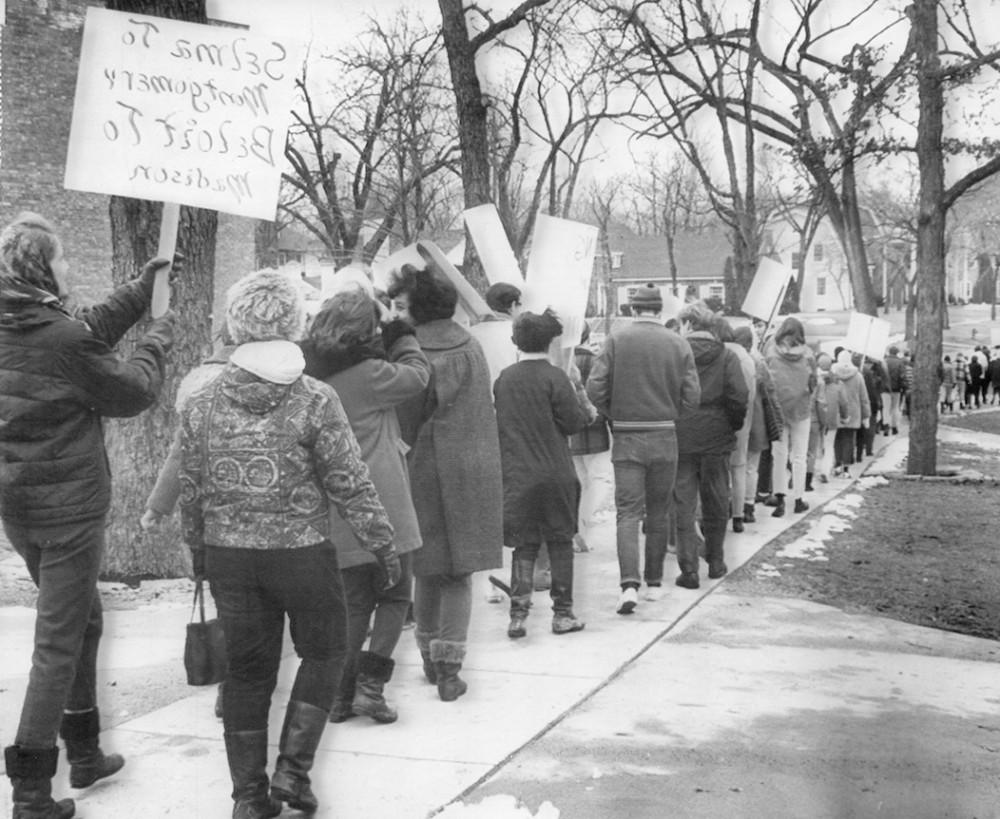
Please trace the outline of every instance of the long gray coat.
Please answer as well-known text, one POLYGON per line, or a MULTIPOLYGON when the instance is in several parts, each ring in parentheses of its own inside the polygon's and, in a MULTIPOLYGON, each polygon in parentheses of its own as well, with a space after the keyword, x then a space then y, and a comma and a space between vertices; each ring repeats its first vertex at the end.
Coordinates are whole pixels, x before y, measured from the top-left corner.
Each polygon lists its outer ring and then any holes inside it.
POLYGON ((448 318, 416 326, 416 337, 431 366, 431 381, 420 405, 410 404, 400 410, 403 437, 416 435, 408 459, 412 494, 424 547, 415 552, 413 567, 415 576, 446 574, 461 575, 502 566, 502 478, 497 426, 493 405, 489 370, 481 347, 468 331, 448 318))

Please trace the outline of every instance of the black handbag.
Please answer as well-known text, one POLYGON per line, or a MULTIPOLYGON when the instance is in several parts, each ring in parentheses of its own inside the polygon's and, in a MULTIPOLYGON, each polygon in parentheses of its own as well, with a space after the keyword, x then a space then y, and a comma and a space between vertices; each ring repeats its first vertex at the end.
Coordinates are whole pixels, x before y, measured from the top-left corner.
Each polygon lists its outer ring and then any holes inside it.
POLYGON ((187 624, 184 658, 188 684, 194 686, 210 685, 223 681, 227 668, 227 653, 225 637, 221 621, 215 618, 206 621, 205 612, 203 580, 199 579, 195 585, 192 613, 192 621, 187 624), (196 607, 200 613, 200 620, 194 621, 194 615, 196 607))

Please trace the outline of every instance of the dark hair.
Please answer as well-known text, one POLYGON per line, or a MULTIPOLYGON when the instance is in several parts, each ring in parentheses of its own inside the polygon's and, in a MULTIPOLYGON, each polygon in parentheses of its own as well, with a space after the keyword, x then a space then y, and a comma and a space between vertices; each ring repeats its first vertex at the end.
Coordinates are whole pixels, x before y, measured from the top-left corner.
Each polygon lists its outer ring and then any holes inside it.
POLYGON ((581 333, 580 340, 579 344, 586 344, 590 338, 591 332, 590 324, 584 321, 581 333))
POLYGON ((802 322, 798 319, 792 316, 788 316, 784 320, 776 332, 774 338, 775 345, 786 341, 793 345, 805 343, 805 331, 802 322))
POLYGON ((409 264, 404 264, 393 278, 388 289, 388 295, 392 300, 404 292, 409 298, 409 311, 416 325, 424 324, 436 319, 447 319, 453 317, 458 300, 458 294, 454 284, 443 275, 429 268, 419 269, 409 264))
POLYGON ((522 293, 520 289, 512 284, 501 282, 493 285, 487 290, 485 297, 488 306, 495 312, 509 314, 513 306, 520 302, 522 293))
POLYGON ((715 334, 719 340, 725 343, 731 343, 735 341, 734 331, 728 320, 721 316, 716 316, 714 330, 715 334))
POLYGON ((733 332, 733 340, 749 352, 753 348, 754 338, 753 330, 748 326, 738 326, 733 332))
POLYGON ((513 340, 518 349, 526 353, 546 352, 552 340, 562 333, 562 325, 554 312, 550 309, 546 309, 541 315, 527 312, 521 314, 515 319, 513 327, 513 340))

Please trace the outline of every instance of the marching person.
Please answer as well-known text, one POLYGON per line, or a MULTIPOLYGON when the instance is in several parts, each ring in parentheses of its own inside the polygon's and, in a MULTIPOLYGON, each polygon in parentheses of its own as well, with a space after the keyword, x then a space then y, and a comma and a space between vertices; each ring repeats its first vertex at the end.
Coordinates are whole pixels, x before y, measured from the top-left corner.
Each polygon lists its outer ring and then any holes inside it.
POLYGON ((294 283, 275 271, 248 274, 231 287, 227 296, 226 322, 235 347, 223 372, 189 399, 181 415, 181 510, 184 539, 191 548, 195 577, 207 576, 225 632, 229 664, 224 682, 223 725, 236 819, 262 819, 279 815, 284 802, 297 811, 316 812, 318 805, 308 777, 339 682, 347 647, 347 615, 337 553, 329 539, 329 506, 333 505, 381 567, 387 587, 398 584, 402 569, 393 545, 393 529, 373 485, 339 398, 331 387, 303 374, 305 361, 298 344, 306 319, 301 293, 294 283), (267 779, 268 717, 279 670, 286 614, 299 663, 285 713, 273 778, 267 779))
POLYGON ((488 366, 479 343, 453 317, 459 296, 452 282, 433 265, 423 269, 404 264, 388 289, 396 315, 414 326, 417 339, 431 366, 431 381, 424 394, 398 407, 404 441, 413 446, 407 456, 412 490, 423 546, 413 554, 415 635, 427 680, 436 685, 441 701, 452 702, 465 693, 468 685, 459 675, 466 656, 471 610, 472 573, 502 566, 502 482, 499 445, 488 366))
POLYGON ((610 420, 613 434, 612 461, 614 468, 617 515, 616 534, 621 590, 616 609, 618 614, 631 615, 638 603, 641 580, 646 579, 648 599, 654 600, 662 595, 663 565, 667 549, 668 521, 678 460, 677 418, 698 408, 702 390, 690 344, 679 335, 662 324, 660 316, 663 306, 661 290, 650 282, 635 289, 628 300, 636 319, 612 331, 593 365, 586 387, 593 405, 610 420), (645 566, 640 575, 639 529, 645 515, 646 525, 645 566))
POLYGON ((127 331, 142 318, 150 302, 156 271, 171 263, 157 258, 146 264, 138 278, 116 289, 106 301, 74 317, 65 312, 69 266, 53 224, 35 213, 22 213, 0 233, 0 370, 3 384, 0 414, 0 510, 7 539, 24 560, 38 591, 34 650, 27 690, 13 744, 5 749, 6 771, 13 785, 13 819, 68 819, 75 811, 73 799, 53 800, 50 785, 58 763, 57 734, 65 740, 71 787, 84 788, 118 771, 125 762, 119 754, 104 755, 99 744, 100 721, 96 696, 97 657, 104 619, 97 582, 105 545, 105 520, 111 502, 111 479, 104 443, 101 417, 135 417, 156 401, 164 379, 165 358, 174 341, 170 314, 151 322, 126 361, 112 351, 127 331))

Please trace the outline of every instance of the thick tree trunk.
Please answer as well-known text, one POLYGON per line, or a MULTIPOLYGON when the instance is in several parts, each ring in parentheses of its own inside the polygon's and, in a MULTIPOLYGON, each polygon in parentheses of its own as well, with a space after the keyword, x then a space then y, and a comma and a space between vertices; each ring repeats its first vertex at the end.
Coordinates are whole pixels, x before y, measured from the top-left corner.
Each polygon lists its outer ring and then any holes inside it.
MULTIPOLYGON (((102 574, 106 579, 133 579, 183 576, 190 571, 189 555, 181 540, 176 514, 157 534, 142 533, 139 524, 147 498, 164 460, 177 423, 174 402, 177 380, 199 363, 211 346, 211 314, 214 290, 213 280, 217 213, 182 207, 177 249, 185 258, 184 273, 174 287, 170 306, 176 315, 174 347, 168 359, 167 380, 156 406, 136 418, 111 420, 105 426, 108 455, 113 477, 113 501, 107 529, 107 552, 102 574)), ((113 280, 116 285, 131 278, 157 251, 162 204, 112 196, 110 211, 113 252, 113 280)), ((204 0, 108 0, 108 9, 205 22, 204 0)), ((119 345, 119 353, 127 358, 146 325, 145 319, 138 324, 119 345)))
POLYGON ((943 90, 938 72, 940 67, 937 38, 937 0, 916 0, 911 8, 911 23, 916 33, 918 68, 918 91, 920 108, 917 139, 917 151, 920 180, 917 246, 916 312, 919 317, 916 329, 914 384, 910 407, 910 427, 907 471, 910 475, 936 475, 938 370, 942 352, 942 321, 941 284, 944 279, 945 236, 944 187, 944 161, 942 148, 943 90))
MULTIPOLYGON (((483 94, 475 64, 475 53, 469 38, 463 0, 437 0, 442 17, 442 30, 456 102, 465 209, 494 201, 491 195, 487 109, 483 101, 483 94)), ((484 293, 489 283, 474 250, 471 239, 467 234, 463 274, 479 290, 484 293)))

